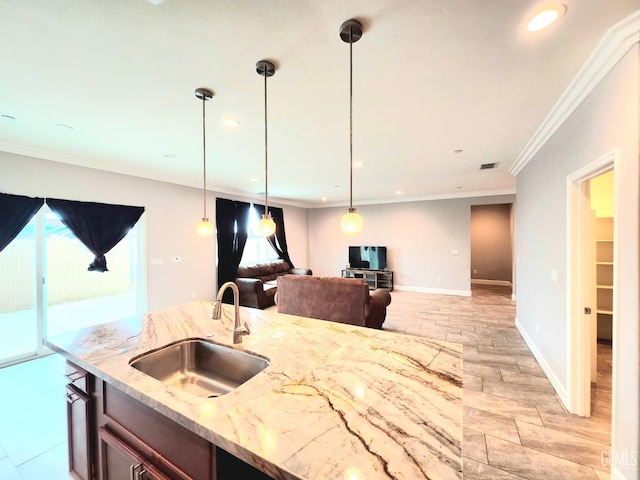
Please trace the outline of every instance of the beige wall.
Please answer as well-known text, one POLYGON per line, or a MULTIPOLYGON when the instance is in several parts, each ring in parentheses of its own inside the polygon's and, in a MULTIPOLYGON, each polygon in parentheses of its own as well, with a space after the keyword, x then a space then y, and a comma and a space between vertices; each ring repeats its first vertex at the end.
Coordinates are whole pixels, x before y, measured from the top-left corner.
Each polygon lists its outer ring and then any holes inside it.
POLYGON ((512 282, 512 250, 511 217, 512 204, 498 204, 496 205, 472 205, 471 210, 471 278, 476 279, 512 282))
POLYGON ((614 171, 609 171, 590 180, 590 199, 591 209, 595 211, 598 218, 614 216, 614 171))
POLYGON ((364 231, 351 237, 341 232, 339 223, 344 208, 318 208, 309 210, 309 262, 314 274, 325 276, 338 276, 348 262, 348 245, 372 245, 387 246, 388 269, 394 271, 394 281, 396 288, 411 290, 465 295, 470 293, 470 227, 471 205, 484 204, 509 203, 515 201, 515 195, 468 198, 357 206, 364 219, 364 231), (452 254, 455 249, 458 253, 452 254))
MULTIPOLYGON (((516 233, 516 250, 518 270, 517 322, 546 362, 548 375, 561 385, 560 397, 566 396, 569 359, 567 351, 568 339, 567 312, 567 177, 611 152, 617 152, 615 171, 616 187, 616 246, 619 255, 616 260, 616 291, 620 301, 615 306, 615 320, 613 336, 614 375, 613 382, 614 415, 612 440, 614 448, 628 453, 638 452, 640 374, 639 369, 640 334, 639 329, 639 223, 640 91, 640 46, 636 43, 555 133, 536 155, 517 176, 516 233), (549 275, 552 270, 557 271, 557 282, 549 275)), ((638 479, 638 465, 620 466, 618 478, 638 479)))
MULTIPOLYGON (((146 207, 143 217, 146 241, 146 263, 147 309, 154 310, 189 301, 195 291, 196 298, 213 299, 216 291, 216 237, 201 238, 195 234, 195 226, 202 215, 202 189, 194 188, 38 159, 4 152, 0 152, 0 192, 24 195, 142 206, 146 207), (182 263, 171 263, 171 256, 181 256, 182 263), (162 260, 162 264, 154 265, 151 260, 162 260)), ((306 210, 294 207, 279 205, 283 207, 289 248, 293 262, 302 266, 307 263, 306 222, 306 210)), ((208 192, 208 213, 211 219, 215 218, 215 192, 208 192)), ((218 194, 226 198, 232 198, 227 195, 218 194)), ((238 197, 246 202, 252 200, 238 197)))

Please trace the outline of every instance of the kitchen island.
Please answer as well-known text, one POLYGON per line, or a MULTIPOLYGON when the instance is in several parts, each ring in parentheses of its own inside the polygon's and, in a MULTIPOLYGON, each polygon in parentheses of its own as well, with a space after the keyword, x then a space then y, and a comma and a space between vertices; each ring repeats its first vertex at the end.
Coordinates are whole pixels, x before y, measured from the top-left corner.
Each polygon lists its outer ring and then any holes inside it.
MULTIPOLYGON (((462 479, 462 345, 249 308, 240 308, 242 321, 247 323, 252 331, 239 345, 232 345, 233 305, 224 305, 221 320, 211 320, 212 303, 195 301, 134 318, 110 323, 49 338, 45 344, 87 373, 105 389, 142 405, 150 415, 176 424, 211 444, 214 452, 218 448, 275 479, 348 480, 394 479, 462 479), (218 398, 202 398, 168 386, 130 366, 131 358, 185 338, 204 338, 267 358, 271 365, 238 388, 218 398)), ((89 458, 74 458, 76 463, 105 461, 96 442, 88 435, 89 458)), ((139 465, 132 465, 131 478, 161 478, 138 470, 139 465)), ((93 425, 108 437, 114 437, 105 426, 93 425)), ((85 407, 88 419, 95 418, 90 407, 85 407)), ((105 402, 93 409, 106 412, 105 402)))

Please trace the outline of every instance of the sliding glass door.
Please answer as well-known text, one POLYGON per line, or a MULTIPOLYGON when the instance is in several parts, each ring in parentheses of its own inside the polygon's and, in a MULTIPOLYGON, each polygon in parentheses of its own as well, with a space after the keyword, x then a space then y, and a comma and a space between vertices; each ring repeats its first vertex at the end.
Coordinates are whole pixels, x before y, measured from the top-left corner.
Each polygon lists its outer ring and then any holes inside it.
POLYGON ((38 355, 38 288, 37 275, 38 249, 37 234, 38 220, 36 214, 19 234, 5 249, 0 252, 0 364, 11 363, 38 355))
POLYGON ((143 219, 106 255, 108 262, 108 272, 89 272, 87 268, 94 256, 69 230, 45 204, 10 244, 0 254, 0 367, 30 359, 51 352, 42 345, 45 337, 144 313, 146 306, 143 245, 143 219))
POLYGON ((95 256, 79 241, 54 213, 44 206, 44 230, 46 250, 46 316, 45 335, 49 336, 138 314, 138 296, 141 278, 139 225, 137 225, 107 254, 108 272, 87 271, 87 267, 95 256))

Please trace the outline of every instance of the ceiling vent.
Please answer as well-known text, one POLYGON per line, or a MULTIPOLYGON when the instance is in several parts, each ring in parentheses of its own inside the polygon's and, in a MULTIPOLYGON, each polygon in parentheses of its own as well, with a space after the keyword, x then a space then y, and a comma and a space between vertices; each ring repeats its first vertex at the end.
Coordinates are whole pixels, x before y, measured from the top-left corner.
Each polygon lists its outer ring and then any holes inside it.
POLYGON ((480 169, 481 170, 495 169, 498 164, 497 162, 494 163, 489 163, 481 164, 480 169))

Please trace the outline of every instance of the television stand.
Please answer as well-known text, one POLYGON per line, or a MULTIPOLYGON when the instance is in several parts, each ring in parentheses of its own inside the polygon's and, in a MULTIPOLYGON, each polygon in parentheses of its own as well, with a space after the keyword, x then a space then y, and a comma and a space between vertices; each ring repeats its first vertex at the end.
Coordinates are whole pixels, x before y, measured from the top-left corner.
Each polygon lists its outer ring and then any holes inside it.
POLYGON ((372 289, 383 288, 392 291, 393 289, 393 271, 385 270, 348 269, 342 269, 342 278, 363 278, 371 290, 372 289))

